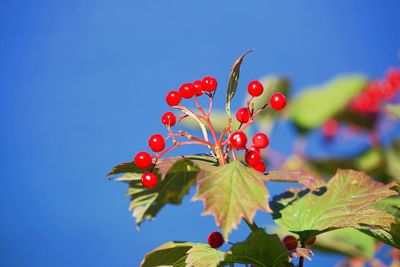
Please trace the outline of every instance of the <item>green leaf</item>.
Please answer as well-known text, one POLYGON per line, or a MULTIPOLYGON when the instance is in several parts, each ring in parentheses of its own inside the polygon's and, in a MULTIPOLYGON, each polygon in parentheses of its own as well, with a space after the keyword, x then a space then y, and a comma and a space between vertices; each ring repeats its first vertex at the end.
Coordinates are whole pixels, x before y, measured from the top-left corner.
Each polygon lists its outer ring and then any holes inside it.
POLYGON ((181 259, 185 257, 187 252, 196 244, 185 242, 169 242, 165 244, 152 251, 147 254, 141 263, 140 267, 145 267, 168 266, 186 266, 184 265, 177 265, 177 263, 181 262, 181 259))
POLYGON ((287 250, 283 246, 279 238, 276 234, 271 235, 267 234, 264 229, 258 229, 252 232, 251 233, 244 242, 236 243, 227 254, 225 258, 225 262, 239 263, 246 264, 254 264, 261 267, 288 266, 291 266, 288 261, 289 257, 287 250))
POLYGON ((365 87, 368 81, 365 76, 356 74, 354 75, 347 75, 339 76, 328 82, 328 83, 306 89, 297 97, 293 99, 290 105, 289 118, 301 129, 310 130, 319 127, 327 120, 337 114, 347 106, 351 100, 361 92, 365 87))
POLYGON ((186 265, 186 266, 207 267, 217 267, 224 260, 225 254, 224 252, 210 247, 209 245, 203 244, 196 244, 187 252, 186 265))
POLYGON ((131 179, 130 185, 128 190, 128 194, 131 198, 130 210, 132 210, 138 227, 145 219, 153 219, 161 209, 167 204, 172 204, 176 205, 180 204, 184 196, 188 193, 191 186, 195 183, 195 179, 199 171, 199 170, 190 160, 182 159, 175 163, 168 171, 163 180, 159 181, 158 185, 152 188, 148 189, 142 186, 141 181, 141 175, 134 173, 129 173, 124 176, 131 179))
POLYGON ((292 170, 283 169, 279 170, 275 170, 271 171, 267 174, 267 178, 269 181, 282 182, 295 182, 301 184, 307 188, 308 188, 314 191, 318 191, 318 188, 326 184, 325 183, 325 182, 321 177, 313 175, 312 173, 302 170, 292 170))
POLYGON ((389 229, 364 229, 360 231, 371 236, 393 247, 400 248, 400 197, 390 198, 381 200, 375 204, 376 209, 385 211, 395 217, 395 222, 391 224, 389 229))
POLYGON ((394 105, 389 104, 385 106, 385 110, 392 116, 396 119, 400 119, 400 104, 394 105))
POLYGON ((231 101, 233 98, 235 94, 237 89, 240 72, 240 67, 243 61, 243 58, 248 54, 254 50, 249 50, 240 56, 234 63, 230 72, 227 90, 226 99, 226 111, 229 117, 231 117, 231 112, 230 107, 231 101))
POLYGON ((397 184, 391 183, 386 185, 375 181, 364 173, 351 170, 338 170, 335 176, 318 192, 311 192, 307 190, 296 192, 286 192, 273 200, 272 205, 274 212, 273 216, 276 223, 292 232, 296 233, 300 236, 302 240, 307 240, 313 236, 321 233, 336 229, 350 227, 361 229, 369 229, 372 227, 389 230, 391 225, 396 222, 393 216, 383 211, 376 210, 374 206, 377 201, 397 194, 397 192, 391 189, 397 184))
POLYGON ((395 180, 398 181, 400 180, 400 139, 398 139, 393 142, 388 148, 385 152, 386 172, 389 175, 395 180))
POLYGON ((351 228, 344 228, 324 233, 318 236, 317 240, 313 247, 315 250, 345 255, 349 257, 361 257, 366 259, 370 259, 374 257, 375 251, 375 240, 369 236, 355 229, 351 228))
POLYGON ((239 161, 234 161, 229 164, 217 167, 214 171, 205 171, 204 177, 198 180, 198 188, 193 200, 203 200, 205 206, 205 210, 203 214, 209 214, 214 216, 217 224, 221 229, 226 241, 232 229, 236 229, 242 218, 246 219, 251 223, 258 209, 270 212, 268 201, 269 193, 265 185, 265 176, 259 172, 246 166, 239 161))

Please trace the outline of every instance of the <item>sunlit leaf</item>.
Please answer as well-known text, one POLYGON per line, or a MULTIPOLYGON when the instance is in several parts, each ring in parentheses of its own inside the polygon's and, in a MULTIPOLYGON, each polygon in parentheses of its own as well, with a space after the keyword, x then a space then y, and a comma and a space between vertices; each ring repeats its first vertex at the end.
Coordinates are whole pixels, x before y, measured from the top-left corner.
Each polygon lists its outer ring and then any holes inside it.
POLYGON ((397 119, 400 119, 400 104, 394 105, 389 105, 391 104, 387 105, 386 104, 385 110, 392 116, 397 119))
POLYGON ((316 128, 322 125, 327 120, 337 114, 347 106, 351 100, 361 92, 365 87, 368 81, 365 76, 356 74, 354 75, 345 75, 339 76, 324 84, 306 89, 298 96, 292 100, 290 106, 289 117, 299 128, 308 130, 316 128))
POLYGON ((163 179, 154 187, 149 189, 142 186, 141 181, 141 175, 134 173, 128 173, 123 176, 132 178, 127 194, 131 197, 130 210, 132 210, 138 227, 145 219, 151 219, 155 217, 160 210, 162 208, 167 204, 172 204, 176 205, 180 204, 184 196, 188 193, 191 186, 195 183, 195 179, 199 170, 192 162, 186 159, 179 160, 169 170, 163 179))
POLYGON ((375 248, 376 242, 373 238, 357 230, 352 228, 344 228, 328 232, 322 234, 318 236, 316 243, 313 245, 313 249, 321 251, 340 254, 345 255, 349 257, 361 257, 367 259, 372 259, 375 253, 375 248))
POLYGON ((311 192, 308 190, 303 190, 299 192, 286 192, 274 199, 271 206, 274 211, 274 219, 276 223, 292 232, 297 233, 303 240, 307 240, 313 236, 324 232, 336 229, 350 227, 361 229, 369 229, 372 227, 389 230, 392 224, 395 223, 395 218, 386 212, 374 209, 375 202, 397 194, 392 188, 397 184, 391 183, 386 185, 375 181, 364 173, 350 170, 338 170, 337 174, 327 183, 325 188, 317 192, 311 192))
POLYGON ((240 72, 240 67, 243 61, 243 58, 249 53, 253 51, 254 50, 250 50, 241 55, 234 63, 231 69, 229 76, 227 91, 226 96, 226 111, 229 117, 231 117, 231 111, 230 107, 231 101, 233 98, 235 94, 237 89, 240 72))
POLYGON ((400 139, 395 141, 386 149, 385 153, 386 173, 390 175, 394 180, 400 181, 400 139))
MULTIPOLYGON (((195 244, 187 242, 169 242, 164 244, 150 252, 146 255, 141 263, 141 267, 169 266, 180 266, 176 263, 186 256, 187 251, 189 251, 195 244)), ((184 266, 186 265, 181 265, 184 266)))
POLYGON ((209 245, 201 244, 196 244, 187 252, 186 265, 186 266, 207 267, 217 267, 224 260, 225 254, 224 252, 210 247, 209 245))
POLYGON ((325 181, 321 178, 319 176, 315 176, 310 173, 303 170, 288 170, 283 169, 279 170, 275 170, 271 171, 267 174, 267 178, 269 181, 284 182, 295 182, 301 184, 307 188, 308 188, 314 191, 318 190, 318 188, 324 185, 325 181))
POLYGON ((265 176, 259 172, 251 168, 247 167, 239 161, 234 161, 229 164, 217 167, 214 171, 205 171, 204 177, 198 180, 198 186, 196 194, 192 200, 203 200, 205 206, 205 210, 203 214, 209 214, 214 216, 217 224, 221 229, 226 240, 228 236, 232 229, 236 228, 243 217, 251 223, 255 214, 258 209, 270 212, 268 201, 269 194, 265 184, 265 176))

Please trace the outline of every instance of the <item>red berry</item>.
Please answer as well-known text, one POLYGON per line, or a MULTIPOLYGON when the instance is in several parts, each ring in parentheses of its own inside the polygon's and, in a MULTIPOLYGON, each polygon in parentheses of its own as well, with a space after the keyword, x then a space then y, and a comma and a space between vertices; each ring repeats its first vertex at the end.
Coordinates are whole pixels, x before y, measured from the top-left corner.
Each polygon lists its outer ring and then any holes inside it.
POLYGON ((137 167, 141 169, 145 169, 149 168, 152 164, 152 158, 150 154, 142 151, 143 152, 139 152, 135 155, 134 160, 137 167))
POLYGON ((197 80, 192 83, 194 87, 195 91, 195 95, 197 96, 201 96, 203 93, 203 84, 201 80, 197 80))
POLYGON ((263 133, 257 133, 253 136, 252 140, 253 144, 254 147, 262 149, 262 148, 266 148, 269 144, 269 140, 268 136, 263 133))
POLYGON ((310 246, 314 244, 316 240, 316 236, 314 236, 310 238, 306 243, 307 246, 310 246))
POLYGON ((170 112, 165 112, 162 116, 161 121, 162 119, 162 123, 166 126, 171 126, 171 127, 175 125, 176 123, 176 115, 175 117, 174 113, 170 112))
POLYGON ((260 161, 257 165, 253 166, 252 165, 253 169, 254 169, 262 173, 264 173, 266 169, 265 163, 262 161, 260 161))
POLYGON ((260 148, 253 146, 251 146, 247 149, 253 151, 254 151, 258 153, 260 153, 260 148))
POLYGON ((167 93, 166 100, 167 104, 171 106, 175 106, 179 104, 181 102, 182 98, 182 97, 178 91, 171 91, 167 93))
POLYGON ((323 134, 325 138, 330 139, 334 137, 337 134, 339 126, 337 121, 333 119, 329 119, 323 124, 321 129, 323 134))
POLYGON ((270 103, 273 109, 274 108, 276 110, 280 110, 284 108, 286 105, 286 99, 284 95, 280 93, 274 93, 271 97, 270 99, 270 103))
POLYGON ((148 144, 152 151, 157 152, 158 152, 162 151, 165 147, 165 142, 163 136, 160 134, 155 134, 151 136, 148 142, 148 144))
POLYGON ((393 69, 389 69, 387 73, 386 78, 388 82, 394 89, 399 90, 400 88, 400 69, 399 69, 391 68, 393 69))
POLYGON ((257 80, 252 80, 248 85, 248 92, 251 96, 256 97, 261 95, 262 94, 264 89, 262 83, 261 83, 257 80))
POLYGON ((195 87, 190 83, 185 83, 179 88, 179 92, 183 98, 189 99, 193 97, 195 93, 195 87))
POLYGON ((158 176, 151 172, 147 172, 142 174, 141 179, 142 185, 147 188, 151 188, 157 185, 158 181, 158 176))
POLYGON ((245 159, 246 163, 250 165, 250 166, 254 166, 258 165, 261 161, 261 157, 260 154, 254 151, 250 150, 247 150, 245 154, 245 159))
POLYGON ((290 235, 287 235, 289 236, 285 236, 282 240, 283 245, 289 250, 292 250, 297 248, 298 246, 298 241, 294 236, 290 235))
POLYGON ((241 131, 237 131, 233 133, 232 133, 230 137, 230 142, 233 148, 238 149, 244 149, 246 145, 247 141, 247 137, 245 133, 241 131))
POLYGON ((218 84, 217 80, 213 77, 209 76, 207 76, 202 79, 203 86, 203 90, 210 92, 214 91, 217 88, 218 84))
POLYGON ((221 247, 224 243, 225 242, 223 237, 221 233, 219 232, 212 232, 208 237, 208 244, 213 248, 217 248, 221 247))
POLYGON ((250 112, 248 108, 239 108, 236 113, 236 117, 239 122, 243 123, 247 123, 249 121, 250 117, 250 112))

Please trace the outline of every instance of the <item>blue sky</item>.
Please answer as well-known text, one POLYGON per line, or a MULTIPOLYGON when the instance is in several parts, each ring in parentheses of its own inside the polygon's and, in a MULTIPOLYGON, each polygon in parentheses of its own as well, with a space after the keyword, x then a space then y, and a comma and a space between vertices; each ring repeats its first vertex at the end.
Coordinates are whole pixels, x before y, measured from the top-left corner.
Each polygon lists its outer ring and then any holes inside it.
MULTIPOLYGON (((4 1, 0 5, 0 146, 1 150, 0 209, 0 266, 137 266, 146 252, 168 240, 185 240, 205 242, 209 232, 216 229, 212 217, 200 217, 202 203, 191 203, 188 196, 182 207, 166 207, 154 222, 144 224, 140 231, 136 230, 128 209, 128 200, 125 196, 126 185, 108 181, 105 176, 111 167, 119 162, 130 160, 137 151, 145 149, 148 137, 154 132, 164 132, 159 116, 168 108, 164 101, 164 94, 182 83, 211 74, 219 79, 221 88, 225 88, 230 66, 238 55, 251 48, 257 49, 243 63, 241 78, 244 84, 267 74, 276 73, 289 75, 293 80, 296 93, 304 86, 320 83, 339 73, 362 72, 376 78, 381 77, 389 66, 399 66, 400 30, 398 23, 399 2, 394 0, 382 1, 264 1, 183 1, 179 0, 115 1, 96 0, 80 1, 4 1)), ((309 266, 331 265, 337 258, 323 259, 320 255, 309 266)), ((242 224, 231 240, 239 240, 247 235, 247 229, 242 224)), ((271 222, 267 215, 258 215, 259 225, 271 222)), ((238 98, 245 94, 239 91, 238 98)))

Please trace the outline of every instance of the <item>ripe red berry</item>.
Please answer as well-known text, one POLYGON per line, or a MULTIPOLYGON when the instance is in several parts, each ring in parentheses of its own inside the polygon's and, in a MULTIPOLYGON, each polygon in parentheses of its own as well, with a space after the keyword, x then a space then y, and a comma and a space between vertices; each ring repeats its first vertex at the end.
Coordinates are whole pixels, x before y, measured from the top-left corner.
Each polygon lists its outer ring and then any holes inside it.
POLYGON ((229 140, 233 148, 238 149, 244 149, 246 145, 247 141, 247 137, 245 133, 241 131, 237 131, 233 133, 232 133, 229 140))
POLYGON ((294 236, 290 235, 287 235, 289 236, 285 236, 282 240, 283 245, 289 250, 292 250, 297 248, 298 246, 298 241, 294 236))
POLYGON ((167 93, 166 100, 167 104, 171 106, 175 106, 179 104, 181 102, 182 98, 182 97, 178 91, 171 91, 167 93))
POLYGON ((314 236, 310 238, 306 243, 307 246, 310 246, 314 244, 316 240, 316 236, 314 236))
POLYGON ((258 153, 260 153, 260 148, 253 146, 251 146, 247 149, 253 151, 254 151, 258 153))
POLYGON ((262 173, 264 173, 266 169, 265 163, 262 161, 260 161, 257 165, 253 166, 252 165, 253 169, 254 169, 262 173))
POLYGON ((137 167, 141 169, 145 169, 149 168, 152 164, 152 158, 150 154, 146 152, 142 151, 143 152, 139 152, 135 155, 134 160, 137 167))
POLYGON ((166 126, 171 126, 171 127, 175 125, 176 123, 176 115, 175 117, 174 113, 170 112, 165 112, 162 116, 161 121, 162 119, 162 123, 166 126))
POLYGON ((217 80, 213 77, 209 76, 207 76, 202 79, 203 86, 203 90, 210 92, 214 91, 217 88, 218 84, 217 80))
POLYGON ((280 110, 284 108, 286 105, 286 99, 284 95, 280 93, 274 93, 271 97, 270 99, 270 103, 273 109, 274 108, 276 110, 280 110))
POLYGON ((252 140, 253 144, 254 147, 262 149, 262 148, 266 148, 269 144, 269 140, 268 136, 263 133, 257 133, 253 136, 252 140))
POLYGON ((261 83, 257 80, 252 80, 248 85, 248 92, 251 96, 256 97, 261 95, 262 94, 264 89, 262 83, 261 83))
POLYGON ((180 86, 182 87, 179 88, 179 92, 181 96, 187 99, 189 99, 193 97, 195 93, 195 88, 192 83, 186 83, 180 86))
POLYGON ((203 93, 204 87, 203 89, 203 84, 201 80, 197 80, 192 83, 194 87, 195 91, 195 95, 197 96, 201 96, 203 93))
POLYGON ((151 172, 147 172, 142 174, 141 179, 142 185, 147 188, 151 188, 157 185, 158 181, 158 176, 151 172))
POLYGON ((245 159, 246 163, 253 167, 257 165, 261 162, 261 158, 260 154, 252 150, 247 150, 245 154, 245 159))
POLYGON ((236 117, 239 122, 243 123, 247 123, 249 121, 250 117, 250 112, 248 108, 246 108, 242 107, 244 108, 239 108, 236 113, 236 117))
POLYGON ((158 152, 162 151, 165 147, 165 142, 163 136, 160 134, 155 134, 151 136, 148 142, 148 144, 152 151, 157 152, 158 152))
POLYGON ((325 138, 330 139, 331 139, 337 134, 339 126, 337 121, 333 119, 329 119, 323 124, 321 129, 323 134, 325 138))
POLYGON ((224 243, 225 242, 223 237, 221 233, 219 232, 212 232, 208 237, 208 244, 213 248, 217 248, 221 247, 224 243))

